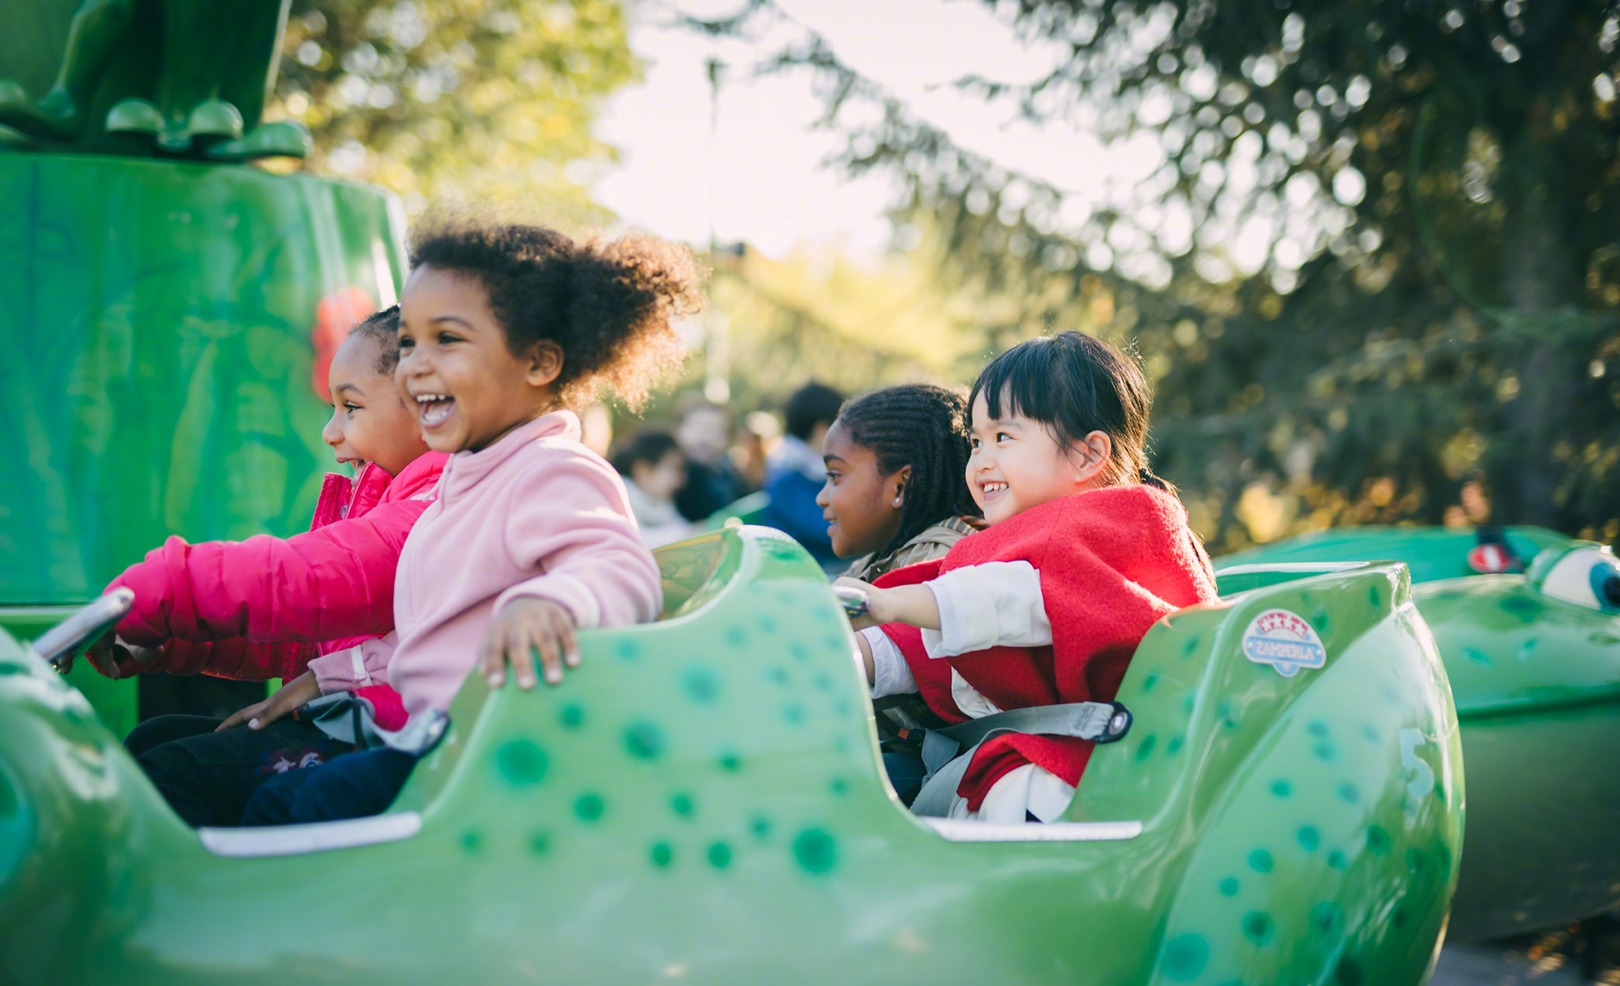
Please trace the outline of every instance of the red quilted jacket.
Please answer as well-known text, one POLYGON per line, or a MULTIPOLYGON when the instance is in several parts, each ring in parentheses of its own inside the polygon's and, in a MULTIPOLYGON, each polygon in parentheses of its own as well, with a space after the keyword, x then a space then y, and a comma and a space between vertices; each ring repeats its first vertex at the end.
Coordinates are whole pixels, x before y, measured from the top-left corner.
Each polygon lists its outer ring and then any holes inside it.
MULTIPOLYGON (((917 628, 902 624, 884 625, 883 630, 902 649, 928 707, 951 723, 967 721, 951 695, 951 669, 1002 710, 1054 704, 1113 700, 1138 643, 1154 623, 1180 608, 1218 600, 1209 559, 1188 526, 1184 508, 1173 495, 1144 484, 1105 487, 1048 502, 960 540, 943 559, 895 569, 877 581, 878 587, 922 583, 955 568, 993 562, 1026 561, 1040 572, 1043 602, 1052 628, 1053 645, 1037 647, 998 647, 950 658, 929 659, 917 628)), ((1014 734, 994 738, 981 745, 957 791, 977 811, 992 786, 1013 769, 1032 762, 1076 786, 1094 745, 1078 738, 1014 734)))
POLYGON ((163 648, 164 658, 145 665, 124 661, 121 672, 204 674, 245 680, 290 679, 303 673, 313 658, 392 631, 395 570, 401 550, 413 524, 433 500, 446 455, 428 451, 394 477, 370 463, 355 480, 333 473, 325 478, 309 532, 284 539, 261 535, 238 542, 221 541, 192 544, 173 536, 106 587, 127 587, 135 593, 134 608, 116 628, 118 636, 135 645, 163 648))

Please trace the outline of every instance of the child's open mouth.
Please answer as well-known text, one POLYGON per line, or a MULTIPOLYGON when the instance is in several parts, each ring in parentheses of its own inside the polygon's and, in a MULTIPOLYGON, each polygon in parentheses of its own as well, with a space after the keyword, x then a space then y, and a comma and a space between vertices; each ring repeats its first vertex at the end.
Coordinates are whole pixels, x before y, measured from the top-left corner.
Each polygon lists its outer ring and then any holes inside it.
POLYGON ((445 422, 454 410, 454 398, 445 394, 417 394, 415 398, 419 411, 419 420, 424 427, 433 428, 445 422))
POLYGON ((981 482, 981 491, 986 501, 991 500, 1006 492, 1009 486, 1006 482, 981 482))

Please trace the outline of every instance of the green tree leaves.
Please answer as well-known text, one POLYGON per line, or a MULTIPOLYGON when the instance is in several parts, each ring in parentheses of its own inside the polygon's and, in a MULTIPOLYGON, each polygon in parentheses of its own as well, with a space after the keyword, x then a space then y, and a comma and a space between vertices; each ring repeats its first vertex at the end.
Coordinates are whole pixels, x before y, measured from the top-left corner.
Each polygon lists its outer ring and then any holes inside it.
POLYGON ((376 182, 400 192, 410 211, 446 194, 479 199, 537 195, 578 222, 603 218, 583 192, 593 169, 613 160, 614 152, 590 133, 601 99, 640 73, 628 46, 624 14, 619 4, 595 0, 526 3, 479 0, 432 2, 372 0, 318 0, 295 3, 285 36, 275 103, 280 112, 309 124, 316 141, 314 168, 376 182))

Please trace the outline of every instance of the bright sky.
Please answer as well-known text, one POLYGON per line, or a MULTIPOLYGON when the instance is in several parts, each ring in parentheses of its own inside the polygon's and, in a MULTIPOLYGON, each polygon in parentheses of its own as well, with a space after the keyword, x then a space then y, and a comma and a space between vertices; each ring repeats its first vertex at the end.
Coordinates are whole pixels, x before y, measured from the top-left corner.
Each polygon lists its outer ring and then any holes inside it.
MULTIPOLYGON (((896 197, 887 175, 852 180, 822 162, 841 148, 836 134, 813 129, 822 108, 807 71, 754 79, 754 62, 810 28, 821 33, 845 61, 903 100, 913 114, 946 131, 959 145, 1016 172, 1047 182, 1065 194, 1050 227, 1078 241, 1090 269, 1115 269, 1150 286, 1164 286, 1171 274, 1167 259, 1195 248, 1198 267, 1212 282, 1258 271, 1273 257, 1278 290, 1292 290, 1295 271, 1351 220, 1308 175, 1296 175, 1280 197, 1272 184, 1288 170, 1283 153, 1296 162, 1305 145, 1289 128, 1297 121, 1270 121, 1263 140, 1257 127, 1234 140, 1224 162, 1204 162, 1193 194, 1211 206, 1197 227, 1187 199, 1172 188, 1167 151, 1153 128, 1170 114, 1170 94, 1162 90, 1143 99, 1135 113, 1145 128, 1105 145, 1082 114, 1038 128, 1017 118, 1013 106, 959 93, 948 83, 968 73, 1013 83, 1038 79, 1064 56, 1050 41, 1026 45, 979 0, 776 0, 790 17, 756 48, 734 40, 714 40, 669 25, 674 4, 700 17, 731 14, 738 0, 644 0, 637 8, 631 44, 647 63, 645 83, 618 93, 599 124, 601 134, 622 150, 623 166, 597 182, 595 193, 627 223, 697 244, 707 241, 711 213, 721 242, 743 241, 776 258, 798 246, 837 245, 858 259, 875 256, 890 240, 884 210, 896 197), (710 141, 710 89, 704 63, 714 56, 729 66, 719 101, 717 139, 710 141), (1104 230, 1086 223, 1102 206, 1125 218, 1104 230)), ((1215 85, 1214 71, 1206 68, 1183 72, 1180 86, 1190 94, 1215 85)), ((1147 23, 1141 35, 1150 51, 1165 23, 1147 23)), ((1359 189, 1341 191, 1335 178, 1334 194, 1348 205, 1360 200, 1359 189)), ((1002 202, 1018 198, 1016 185, 1007 186, 1002 202)))
MULTIPOLYGON (((822 107, 806 73, 754 79, 750 67, 762 51, 734 41, 715 41, 667 25, 672 5, 648 2, 639 7, 631 45, 647 64, 645 83, 618 94, 599 123, 599 133, 622 150, 623 166, 597 183, 596 196, 629 223, 697 243, 708 239, 712 151, 713 221, 721 241, 743 240, 775 257, 799 244, 840 243, 860 255, 883 247, 889 234, 883 211, 894 196, 886 178, 852 180, 820 163, 840 146, 834 134, 812 129, 822 107), (717 138, 710 150, 710 92, 704 64, 716 56, 729 65, 720 98, 717 138)), ((1009 111, 932 87, 968 70, 1014 80, 1035 77, 1051 59, 1026 48, 976 0, 782 0, 781 5, 799 22, 824 34, 846 61, 875 78, 962 142, 1068 186, 1093 168, 1075 168, 1076 161, 1099 156, 1096 141, 1075 133, 1039 135, 1027 126, 1004 127, 1009 111)), ((681 8, 703 16, 729 13, 734 0, 682 0, 681 8)))

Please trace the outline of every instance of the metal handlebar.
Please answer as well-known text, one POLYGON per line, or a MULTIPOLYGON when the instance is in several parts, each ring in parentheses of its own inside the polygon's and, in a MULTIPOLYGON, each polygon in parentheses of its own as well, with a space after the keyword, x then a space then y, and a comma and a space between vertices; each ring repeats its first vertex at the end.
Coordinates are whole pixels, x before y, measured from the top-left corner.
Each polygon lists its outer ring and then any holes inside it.
POLYGON ((867 593, 860 589, 850 586, 833 586, 832 591, 843 607, 847 615, 852 618, 867 615, 869 608, 869 601, 867 593))
POLYGON ((66 673, 77 656, 116 625, 131 610, 135 596, 130 589, 121 587, 93 601, 36 639, 31 645, 36 653, 59 672, 66 673))

